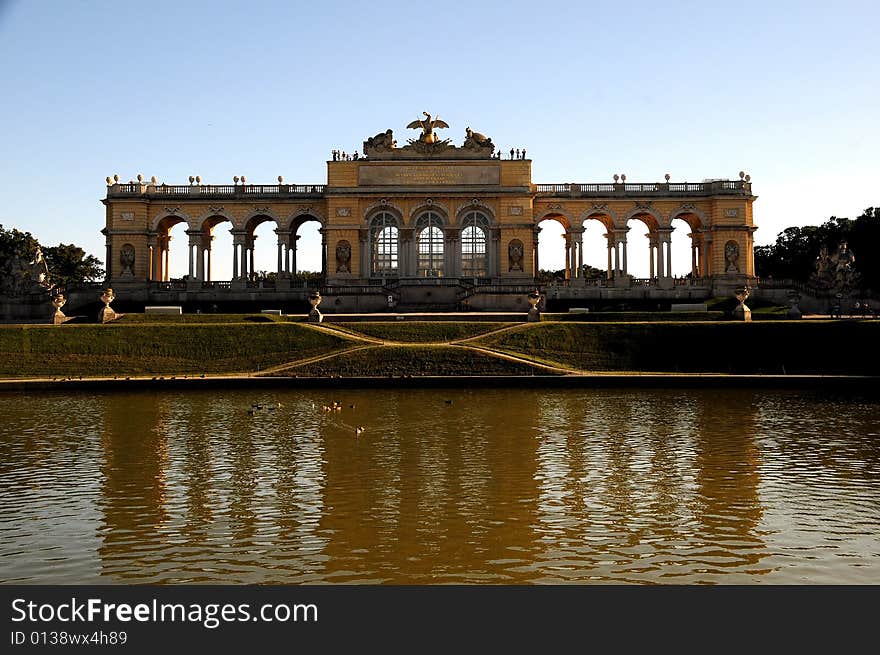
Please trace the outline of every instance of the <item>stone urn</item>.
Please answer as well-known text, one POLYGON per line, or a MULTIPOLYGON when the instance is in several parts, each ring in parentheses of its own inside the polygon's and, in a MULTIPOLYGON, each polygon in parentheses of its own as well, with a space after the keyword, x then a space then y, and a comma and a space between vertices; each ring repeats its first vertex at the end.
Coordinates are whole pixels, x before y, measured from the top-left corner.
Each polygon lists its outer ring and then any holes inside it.
POLYGON ((791 306, 786 314, 789 319, 802 319, 802 312, 798 306, 801 299, 800 294, 796 292, 791 292, 788 299, 791 306))
POLYGON ((105 306, 99 311, 99 322, 103 324, 117 319, 123 315, 117 313, 110 307, 110 303, 115 299, 115 294, 111 288, 105 288, 100 297, 105 306))
POLYGON ((315 323, 321 323, 323 319, 323 316, 317 308, 322 301, 322 298, 318 290, 313 290, 308 297, 308 301, 311 306, 308 316, 308 322, 315 323))
POLYGON ((540 312, 537 307, 541 300, 541 292, 537 289, 527 295, 527 300, 530 305, 527 318, 528 322, 540 321, 540 312))
POLYGON ((52 324, 57 325, 63 324, 65 322, 71 320, 71 318, 66 316, 60 309, 66 304, 67 300, 63 294, 57 294, 51 298, 51 303, 55 309, 52 319, 52 324))
POLYGON ((749 307, 745 305, 745 301, 750 295, 751 291, 750 287, 746 286, 735 290, 735 296, 740 304, 733 310, 734 319, 748 322, 752 320, 751 315, 751 311, 749 307))

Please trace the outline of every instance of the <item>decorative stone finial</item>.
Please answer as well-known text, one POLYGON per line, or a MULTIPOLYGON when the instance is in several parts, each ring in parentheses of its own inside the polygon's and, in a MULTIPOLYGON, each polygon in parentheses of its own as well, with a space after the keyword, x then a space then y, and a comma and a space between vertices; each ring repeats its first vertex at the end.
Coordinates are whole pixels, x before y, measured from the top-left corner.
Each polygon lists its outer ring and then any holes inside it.
POLYGON ((527 322, 533 322, 540 321, 540 312, 537 307, 541 300, 541 295, 540 290, 536 289, 527 295, 527 300, 530 305, 527 317, 527 322))
POLYGON ((191 175, 190 175, 188 179, 190 184, 193 184, 195 180, 195 177, 191 175))
POLYGON ((137 176, 137 179, 139 183, 142 183, 143 181, 143 175, 139 173, 137 176))
POLYGON ((150 180, 151 184, 156 185, 158 182, 157 177, 154 175, 152 175, 150 180))
POLYGON ((197 184, 201 184, 201 178, 198 174, 195 179, 196 179, 197 184))
POLYGON ((745 175, 745 173, 744 171, 740 171, 739 174, 740 179, 744 179, 745 175))
POLYGON ((625 174, 621 174, 621 181, 624 182, 626 181, 626 176, 625 174))
POLYGON ((666 173, 664 177, 665 177, 666 182, 668 183, 671 178, 671 175, 668 173, 666 173))
POLYGON ((239 181, 239 176, 235 175, 233 178, 234 184, 237 185, 239 181))
POLYGON ((321 323, 323 320, 323 316, 317 308, 321 302, 322 298, 319 291, 315 289, 308 295, 308 301, 311 306, 311 309, 308 315, 307 321, 313 323, 321 323))
POLYGON ((283 184, 283 176, 281 175, 279 175, 277 179, 278 179, 279 184, 283 184))
POLYGON ((745 179, 746 182, 750 182, 751 178, 749 174, 746 174, 744 179, 745 179))
POLYGON ((110 303, 115 299, 115 294, 112 289, 108 287, 102 293, 100 297, 105 306, 99 311, 99 322, 106 323, 117 319, 123 315, 117 313, 110 307, 110 303))
POLYGON ((117 183, 118 183, 120 178, 118 174, 115 174, 113 177, 114 182, 117 183))
POLYGON ((619 179, 619 175, 618 174, 614 174, 613 177, 615 183, 617 183, 619 179))
POLYGON ((246 184, 246 178, 243 174, 241 177, 241 182, 243 185, 246 184))
POLYGON ((107 186, 111 186, 113 183, 112 178, 109 176, 106 177, 106 182, 107 186))

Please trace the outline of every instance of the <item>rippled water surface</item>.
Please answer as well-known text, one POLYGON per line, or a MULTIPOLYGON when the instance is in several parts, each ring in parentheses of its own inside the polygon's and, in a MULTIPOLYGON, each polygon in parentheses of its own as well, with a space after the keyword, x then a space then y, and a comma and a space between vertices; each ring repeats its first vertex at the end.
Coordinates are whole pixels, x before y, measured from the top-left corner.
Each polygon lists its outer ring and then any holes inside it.
POLYGON ((466 582, 511 583, 603 582, 716 583, 880 583, 880 403, 793 392, 593 390, 376 390, 0 395, 0 581, 34 583, 431 583, 466 582), (282 404, 279 409, 247 412, 253 402, 282 404), (340 413, 320 411, 336 399, 345 407, 340 413))

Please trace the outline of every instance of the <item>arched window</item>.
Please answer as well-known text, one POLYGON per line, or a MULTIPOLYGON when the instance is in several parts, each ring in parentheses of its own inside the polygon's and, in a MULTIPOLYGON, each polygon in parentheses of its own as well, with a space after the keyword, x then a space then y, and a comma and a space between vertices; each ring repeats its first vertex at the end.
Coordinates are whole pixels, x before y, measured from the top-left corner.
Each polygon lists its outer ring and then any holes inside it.
POLYGON ((398 271, 398 251, 399 235, 396 217, 389 212, 381 212, 373 218, 371 225, 372 257, 372 273, 380 275, 396 275, 398 271))
POLYGON ((444 255, 444 238, 441 218, 437 213, 429 211, 421 215, 417 221, 418 277, 438 277, 443 275, 444 269, 443 263, 444 255))
POLYGON ((462 222, 463 227, 461 235, 462 271, 463 277, 483 277, 488 273, 487 250, 487 240, 488 220, 482 212, 473 211, 467 213, 462 222))

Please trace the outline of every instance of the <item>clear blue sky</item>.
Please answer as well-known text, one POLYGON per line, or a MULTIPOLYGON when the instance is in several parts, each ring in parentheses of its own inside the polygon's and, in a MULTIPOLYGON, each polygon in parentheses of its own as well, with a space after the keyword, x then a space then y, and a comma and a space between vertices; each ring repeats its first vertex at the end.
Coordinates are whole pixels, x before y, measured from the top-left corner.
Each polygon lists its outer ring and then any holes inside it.
MULTIPOLYGON (((424 109, 445 118, 456 136, 469 125, 505 148, 527 146, 535 182, 606 181, 622 171, 630 181, 694 180, 752 174, 758 243, 769 243, 786 226, 821 222, 830 215, 855 216, 865 207, 880 204, 880 48, 877 37, 880 3, 874 2, 456 2, 52 2, 41 0, 0 0, 0 223, 32 232, 44 245, 75 241, 103 259, 104 177, 117 173, 126 181, 139 173, 179 184, 195 173, 209 183, 226 183, 244 173, 250 182, 324 182, 330 149, 358 150, 364 138, 390 127, 398 134, 424 109)), ((588 229, 587 261, 603 266, 601 231, 588 229)), ((258 268, 274 268, 274 250, 268 228, 260 242, 258 268)), ((646 274, 647 245, 630 246, 631 273, 646 274)), ((690 255, 677 246, 676 272, 685 272, 690 255)), ((542 245, 542 264, 562 254, 549 255, 549 237, 542 245)))

